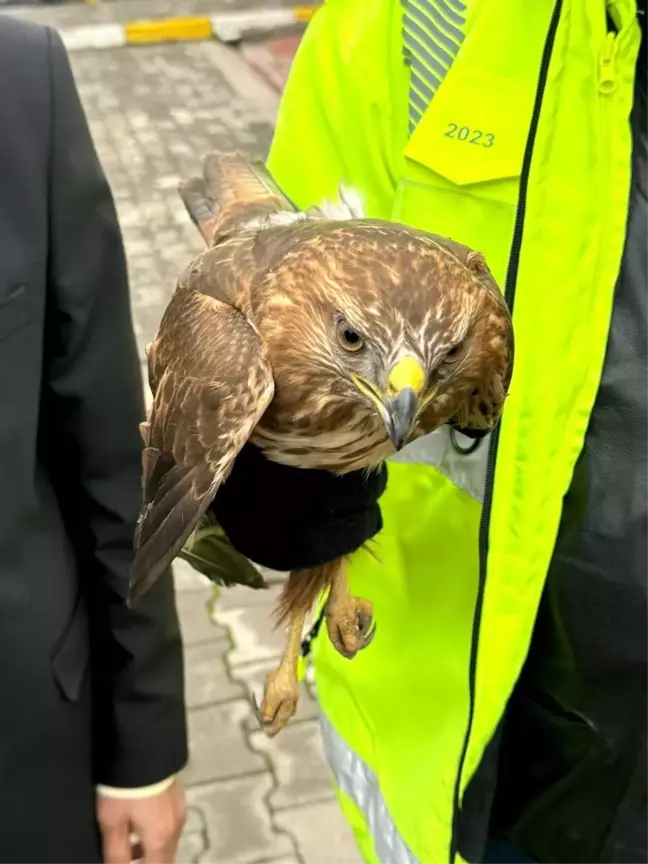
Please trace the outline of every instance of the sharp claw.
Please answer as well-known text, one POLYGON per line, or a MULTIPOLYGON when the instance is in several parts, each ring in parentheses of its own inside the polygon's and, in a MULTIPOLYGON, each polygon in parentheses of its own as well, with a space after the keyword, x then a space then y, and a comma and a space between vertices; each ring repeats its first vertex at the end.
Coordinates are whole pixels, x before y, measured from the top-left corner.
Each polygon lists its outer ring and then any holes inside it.
POLYGON ((262 728, 266 728, 270 726, 274 721, 274 717, 270 720, 266 720, 263 716, 258 702, 255 694, 252 694, 251 700, 253 711, 257 720, 262 728))
POLYGON ((262 717, 259 705, 255 694, 253 693, 251 697, 252 708, 255 716, 260 725, 262 726, 266 725, 262 717))
POLYGON ((374 639, 377 627, 375 621, 368 632, 367 632, 360 650, 363 650, 370 645, 373 640, 374 639))

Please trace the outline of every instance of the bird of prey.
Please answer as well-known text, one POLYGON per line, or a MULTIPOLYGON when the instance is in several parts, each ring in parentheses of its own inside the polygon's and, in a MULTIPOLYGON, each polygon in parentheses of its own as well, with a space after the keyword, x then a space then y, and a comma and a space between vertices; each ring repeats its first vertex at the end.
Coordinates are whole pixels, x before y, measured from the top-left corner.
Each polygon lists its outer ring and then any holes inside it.
MULTIPOLYGON (((337 474, 376 467, 408 442, 449 422, 467 429, 490 430, 500 416, 512 374, 513 332, 508 308, 481 254, 448 239, 384 220, 364 218, 360 196, 342 188, 339 200, 300 213, 282 193, 263 165, 237 153, 211 154, 203 162, 203 174, 180 186, 181 197, 208 247, 183 273, 147 353, 153 402, 147 424, 143 424, 143 506, 137 530, 130 596, 135 600, 166 570, 203 519, 246 441, 259 446, 270 460, 305 469, 326 469, 337 474)), ((295 712, 298 698, 297 665, 304 622, 320 593, 328 588, 325 618, 330 639, 339 652, 350 659, 374 637, 371 601, 350 595, 346 559, 289 574, 280 605, 280 620, 288 619, 288 643, 278 668, 267 676, 259 718, 269 735, 276 734, 295 712)))

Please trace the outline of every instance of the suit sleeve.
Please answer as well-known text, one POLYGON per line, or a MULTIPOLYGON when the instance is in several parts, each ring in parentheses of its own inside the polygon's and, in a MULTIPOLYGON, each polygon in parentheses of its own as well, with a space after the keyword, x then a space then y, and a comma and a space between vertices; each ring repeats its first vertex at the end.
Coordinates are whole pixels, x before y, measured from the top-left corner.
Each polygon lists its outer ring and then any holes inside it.
POLYGON ((117 787, 149 786, 182 769, 187 759, 182 651, 171 573, 161 580, 134 610, 126 606, 133 550, 133 536, 141 500, 141 447, 138 426, 144 415, 140 367, 132 324, 124 252, 112 196, 97 158, 64 47, 57 34, 50 32, 51 107, 49 296, 46 329, 44 388, 47 460, 77 557, 90 618, 97 782, 117 787))

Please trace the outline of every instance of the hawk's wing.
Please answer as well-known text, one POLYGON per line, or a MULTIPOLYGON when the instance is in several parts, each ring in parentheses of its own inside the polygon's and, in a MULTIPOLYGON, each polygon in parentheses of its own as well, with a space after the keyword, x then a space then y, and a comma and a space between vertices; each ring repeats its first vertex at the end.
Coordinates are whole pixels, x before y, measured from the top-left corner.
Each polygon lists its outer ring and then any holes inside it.
POLYGON ((193 178, 180 185, 180 194, 192 220, 209 246, 214 245, 222 238, 243 229, 257 221, 275 217, 278 224, 305 219, 304 214, 299 213, 281 191, 261 161, 252 160, 240 153, 211 153, 203 160, 203 176, 193 178))
POLYGON ((452 250, 455 255, 460 250, 461 259, 470 270, 477 274, 486 293, 484 297, 483 314, 489 316, 491 328, 491 344, 485 347, 490 351, 488 371, 475 385, 470 396, 461 406, 451 422, 468 432, 487 432, 496 425, 501 415, 512 377, 514 357, 514 334, 511 319, 506 302, 497 285, 481 253, 453 243, 452 250))
POLYGON ((472 380, 470 391, 457 402, 434 401, 423 411, 419 424, 423 434, 435 430, 445 422, 477 437, 490 431, 497 423, 502 412, 512 376, 514 356, 514 337, 512 323, 506 302, 497 285, 481 253, 448 238, 434 237, 434 242, 448 251, 477 277, 483 292, 480 298, 480 314, 490 319, 490 341, 482 346, 483 373, 479 380, 472 380))
POLYGON ((131 600, 137 600, 171 564, 194 529, 229 473, 238 454, 273 397, 274 385, 271 368, 265 358, 260 339, 242 314, 224 302, 193 292, 181 298, 162 339, 154 341, 149 349, 149 363, 157 383, 149 421, 143 428, 145 443, 143 462, 144 504, 135 537, 136 554, 131 577, 131 600))

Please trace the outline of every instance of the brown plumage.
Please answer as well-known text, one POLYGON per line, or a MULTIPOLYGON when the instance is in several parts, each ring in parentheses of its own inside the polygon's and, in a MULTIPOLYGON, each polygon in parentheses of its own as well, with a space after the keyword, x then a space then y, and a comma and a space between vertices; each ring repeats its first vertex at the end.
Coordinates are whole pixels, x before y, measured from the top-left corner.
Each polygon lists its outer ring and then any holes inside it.
MULTIPOLYGON (((464 427, 490 429, 500 415, 512 373, 513 345, 511 322, 507 307, 481 255, 457 243, 397 224, 363 217, 356 195, 341 192, 341 203, 296 213, 262 166, 238 154, 212 155, 205 160, 203 177, 191 180, 181 188, 183 200, 209 247, 183 274, 148 353, 150 382, 154 398, 148 424, 144 424, 144 506, 138 527, 132 589, 135 598, 147 589, 179 553, 230 472, 239 451, 248 440, 260 446, 271 460, 304 468, 323 468, 339 473, 375 467, 402 445, 452 419, 464 427)), ((268 677, 262 715, 271 734, 283 726, 296 707, 296 658, 304 620, 321 588, 330 588, 326 612, 330 638, 344 656, 352 656, 372 639, 370 602, 349 596, 343 561, 290 575, 281 606, 290 619, 289 645, 279 670, 268 677)))

